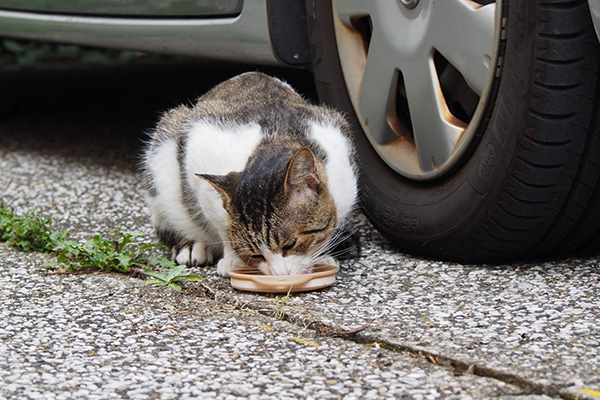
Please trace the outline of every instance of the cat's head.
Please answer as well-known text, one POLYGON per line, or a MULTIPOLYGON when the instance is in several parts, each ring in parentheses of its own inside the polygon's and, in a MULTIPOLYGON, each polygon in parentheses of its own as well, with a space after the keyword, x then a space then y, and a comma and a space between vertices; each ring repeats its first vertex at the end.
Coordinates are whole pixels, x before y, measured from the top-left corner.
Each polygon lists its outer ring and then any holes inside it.
POLYGON ((316 260, 325 253, 337 224, 337 211, 335 203, 327 188, 325 171, 322 164, 306 146, 295 153, 284 169, 271 178, 258 177, 233 171, 225 176, 198 175, 212 184, 221 196, 229 217, 229 232, 233 247, 239 256, 248 266, 255 267, 268 275, 295 275, 311 272, 316 260))

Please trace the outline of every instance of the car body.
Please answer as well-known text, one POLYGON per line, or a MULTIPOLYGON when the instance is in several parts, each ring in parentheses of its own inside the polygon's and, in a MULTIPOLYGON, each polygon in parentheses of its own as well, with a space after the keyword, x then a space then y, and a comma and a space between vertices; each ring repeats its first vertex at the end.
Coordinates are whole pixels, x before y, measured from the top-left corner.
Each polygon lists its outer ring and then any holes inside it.
MULTIPOLYGON (((190 0, 171 0, 160 2, 148 0, 121 1, 117 0, 97 0, 78 3, 72 1, 0 0, 0 36, 123 49, 129 49, 160 53, 263 64, 308 64, 307 32, 301 32, 306 25, 305 0, 290 1, 262 0, 209 0, 201 2, 190 0), (280 36, 293 36, 285 43, 294 47, 295 54, 283 59, 278 53, 284 53, 283 45, 273 46, 280 36)), ((600 38, 600 1, 588 0, 597 34, 600 38)))
MULTIPOLYGON (((176 55, 181 55, 268 65, 281 64, 272 46, 273 27, 280 26, 285 22, 288 30, 292 29, 292 25, 282 20, 286 17, 273 17, 273 15, 286 15, 298 22, 303 22, 303 2, 297 2, 295 7, 286 6, 284 10, 280 10, 282 2, 270 2, 271 20, 267 14, 267 0, 256 0, 208 1, 204 2, 175 0, 165 2, 147 1, 90 1, 82 5, 66 1, 55 2, 0 0, 0 36, 121 49, 128 49, 176 55), (302 15, 294 15, 299 9, 302 15), (201 8, 198 3, 205 4, 201 8)), ((307 62, 308 48, 304 48, 303 62, 307 62)))

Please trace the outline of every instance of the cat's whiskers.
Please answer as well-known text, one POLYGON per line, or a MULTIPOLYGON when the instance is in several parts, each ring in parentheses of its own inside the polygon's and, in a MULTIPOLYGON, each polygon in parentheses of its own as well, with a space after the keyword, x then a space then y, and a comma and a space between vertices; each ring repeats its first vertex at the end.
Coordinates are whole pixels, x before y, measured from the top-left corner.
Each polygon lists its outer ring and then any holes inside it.
POLYGON ((328 254, 329 250, 331 250, 329 243, 329 241, 327 241, 313 248, 309 253, 309 266, 313 266, 324 256, 328 254))
POLYGON ((329 253, 330 256, 337 259, 347 254, 352 252, 352 249, 346 248, 347 249, 343 249, 333 252, 329 253))
POLYGON ((352 250, 348 248, 336 251, 337 252, 331 252, 335 247, 352 236, 356 231, 349 232, 349 231, 336 230, 332 236, 326 241, 312 249, 311 253, 309 254, 311 262, 314 264, 320 258, 326 255, 336 258, 352 251, 352 250))

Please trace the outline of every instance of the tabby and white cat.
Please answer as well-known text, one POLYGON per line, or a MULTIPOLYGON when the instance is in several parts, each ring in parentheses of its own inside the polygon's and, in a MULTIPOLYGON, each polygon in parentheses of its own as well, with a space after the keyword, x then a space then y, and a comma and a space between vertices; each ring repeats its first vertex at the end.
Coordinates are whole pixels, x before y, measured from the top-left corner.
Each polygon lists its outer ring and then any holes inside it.
POLYGON ((247 265, 256 267, 266 274, 281 275, 309 273, 316 263, 337 264, 331 256, 333 248, 345 239, 344 226, 357 200, 357 176, 353 158, 353 146, 346 133, 348 125, 339 113, 327 107, 310 105, 286 83, 260 73, 245 73, 220 84, 201 97, 193 107, 180 106, 165 113, 157 125, 144 155, 142 173, 154 226, 161 241, 171 248, 172 257, 180 264, 197 265, 209 264, 221 258, 217 265, 219 274, 226 276, 232 268, 247 265))

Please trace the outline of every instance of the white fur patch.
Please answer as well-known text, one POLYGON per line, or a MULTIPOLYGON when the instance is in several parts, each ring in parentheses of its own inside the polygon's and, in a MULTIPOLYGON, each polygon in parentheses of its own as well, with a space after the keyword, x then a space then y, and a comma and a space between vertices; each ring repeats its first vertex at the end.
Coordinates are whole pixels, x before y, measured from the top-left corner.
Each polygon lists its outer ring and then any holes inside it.
POLYGON ((251 155, 261 139, 261 127, 257 124, 240 126, 230 130, 224 130, 219 126, 201 120, 195 123, 189 133, 188 145, 185 163, 187 170, 187 178, 192 188, 198 195, 199 204, 203 212, 213 223, 218 230, 222 240, 228 240, 227 227, 227 215, 222 205, 222 199, 214 188, 207 182, 199 178, 195 174, 225 175, 232 171, 242 171, 251 155))
POLYGON ((187 239, 203 242, 209 245, 228 240, 226 211, 222 208, 222 199, 211 185, 197 177, 195 173, 223 175, 233 171, 241 171, 261 138, 261 130, 258 124, 244 125, 230 130, 203 120, 194 123, 190 129, 185 162, 186 169, 185 173, 190 186, 198 195, 198 205, 218 234, 208 232, 191 219, 184 208, 180 206, 182 194, 179 164, 177 158, 177 144, 172 141, 165 141, 148 156, 147 162, 155 181, 158 195, 149 199, 153 222, 157 228, 177 231, 187 239))
POLYGON ((262 253, 266 261, 259 264, 259 270, 266 275, 299 275, 313 272, 314 265, 321 265, 319 264, 338 266, 338 262, 333 257, 326 255, 320 256, 316 258, 308 255, 291 255, 285 257, 279 254, 272 253, 267 249, 263 249, 262 253))
MULTIPOLYGON (((158 195, 149 199, 149 204, 151 211, 153 222, 156 227, 169 230, 174 228, 178 231, 184 230, 187 232, 198 230, 190 223, 189 217, 183 208, 178 206, 174 207, 173 205, 179 205, 181 197, 181 187, 179 183, 174 184, 174 177, 179 176, 179 165, 177 161, 177 146, 175 142, 169 141, 165 141, 148 156, 148 166, 154 178, 154 182, 157 189, 158 195)), ((206 239, 204 238, 197 238, 200 240, 206 239)))
POLYGON ((325 169, 328 180, 328 188, 336 203, 338 214, 338 225, 343 224, 345 219, 347 218, 354 208, 357 200, 357 175, 353 168, 351 161, 352 148, 350 141, 341 131, 338 127, 330 125, 323 125, 313 121, 310 125, 310 132, 311 138, 317 142, 325 151, 327 155, 327 160, 325 165, 325 169))
POLYGON ((233 129, 225 129, 208 121, 201 120, 194 123, 189 132, 187 151, 187 166, 190 173, 198 173, 223 175, 233 171, 239 171, 243 170, 249 158, 261 139, 261 128, 257 123, 239 126, 233 129))
POLYGON ((290 255, 285 257, 280 254, 273 253, 268 248, 264 247, 261 250, 262 255, 264 256, 266 261, 259 264, 259 270, 267 275, 298 275, 312 272, 312 268, 314 261, 310 255, 290 255))

